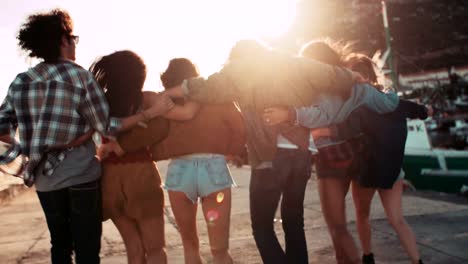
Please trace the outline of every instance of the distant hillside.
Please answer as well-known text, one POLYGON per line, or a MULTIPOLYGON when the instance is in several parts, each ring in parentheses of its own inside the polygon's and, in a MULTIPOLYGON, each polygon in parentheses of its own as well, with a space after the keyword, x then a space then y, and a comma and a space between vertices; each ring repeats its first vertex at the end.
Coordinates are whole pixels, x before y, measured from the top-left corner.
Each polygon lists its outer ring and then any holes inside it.
MULTIPOLYGON (((405 73, 444 68, 455 66, 468 65, 468 1, 464 0, 389 0, 387 3, 389 19, 393 40, 392 45, 396 54, 398 69, 400 73, 405 73)), ((298 40, 307 40, 323 36, 330 36, 335 39, 348 40, 358 40, 357 48, 371 55, 377 50, 385 50, 385 37, 382 20, 380 1, 376 0, 304 0, 298 4, 298 15, 292 30, 288 33, 288 38, 298 40)))

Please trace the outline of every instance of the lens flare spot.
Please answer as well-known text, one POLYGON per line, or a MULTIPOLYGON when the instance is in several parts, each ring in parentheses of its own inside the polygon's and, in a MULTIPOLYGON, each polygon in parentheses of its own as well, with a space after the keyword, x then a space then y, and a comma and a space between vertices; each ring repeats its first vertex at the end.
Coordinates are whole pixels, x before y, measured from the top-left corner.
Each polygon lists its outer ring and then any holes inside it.
POLYGON ((219 192, 217 195, 216 199, 217 203, 222 203, 224 200, 224 194, 223 192, 219 192))
POLYGON ((212 223, 216 221, 217 219, 218 221, 219 215, 218 211, 214 210, 211 210, 207 212, 207 216, 206 216, 208 220, 209 223, 212 223))

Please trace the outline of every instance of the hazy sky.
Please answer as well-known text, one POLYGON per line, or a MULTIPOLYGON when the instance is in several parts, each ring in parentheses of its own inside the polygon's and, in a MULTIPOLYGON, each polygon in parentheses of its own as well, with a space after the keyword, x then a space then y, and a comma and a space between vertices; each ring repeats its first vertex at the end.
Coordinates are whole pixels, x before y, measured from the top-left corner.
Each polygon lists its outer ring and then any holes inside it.
POLYGON ((17 74, 38 62, 28 60, 17 48, 16 34, 20 25, 29 14, 57 7, 67 9, 74 20, 75 34, 80 36, 80 42, 77 47, 77 62, 87 69, 96 56, 105 55, 117 50, 130 49, 142 56, 148 67, 148 76, 145 89, 160 89, 159 73, 165 69, 169 60, 174 57, 188 57, 198 65, 204 76, 217 70, 225 60, 229 50, 236 41, 242 38, 279 36, 287 30, 293 21, 295 14, 297 0, 160 0, 152 1, 134 0, 130 1, 66 0, 1 0, 0 21, 0 99, 4 98, 9 85, 17 74))

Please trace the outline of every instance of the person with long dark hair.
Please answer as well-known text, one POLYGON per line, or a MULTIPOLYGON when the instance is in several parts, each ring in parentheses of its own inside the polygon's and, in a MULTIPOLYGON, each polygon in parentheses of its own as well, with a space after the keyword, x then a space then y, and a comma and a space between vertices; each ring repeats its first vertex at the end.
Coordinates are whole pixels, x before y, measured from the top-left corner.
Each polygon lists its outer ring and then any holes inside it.
MULTIPOLYGON (((123 239, 127 253, 128 264, 145 263, 167 263, 165 248, 164 225, 164 216, 163 211, 164 199, 159 172, 153 162, 150 150, 146 147, 138 151, 127 153, 120 157, 112 153, 103 159, 103 171, 101 180, 102 190, 102 198, 103 220, 111 219, 119 231, 123 239)), ((147 106, 143 104, 143 87, 146 77, 146 66, 141 58, 132 51, 123 50, 104 56, 94 62, 90 69, 99 84, 104 90, 106 98, 109 104, 110 114, 117 117, 124 117, 136 114, 144 110, 147 106)), ((155 142, 160 141, 167 136, 169 128, 169 122, 165 119, 157 117, 144 127, 151 126, 155 142)))
MULTIPOLYGON (((234 183, 225 159, 226 155, 238 155, 243 151, 245 143, 245 132, 240 112, 232 102, 220 104, 201 104, 188 100, 176 100, 176 106, 164 116, 170 120, 169 136, 160 142, 155 142, 153 128, 136 128, 129 135, 124 135, 118 139, 123 151, 130 152, 150 143, 153 161, 170 159, 164 187, 168 190, 171 207, 183 242, 185 263, 201 263, 196 218, 199 201, 207 224, 209 241, 214 263, 221 264, 233 263, 229 250, 229 244, 231 201, 231 187, 234 183)), ((161 80, 164 87, 171 87, 180 83, 185 79, 200 76, 196 67, 190 60, 184 58, 175 58, 170 61, 167 68, 161 75, 161 80)), ((146 100, 150 100, 156 94, 148 92, 145 96, 146 100)))
POLYGON ((55 9, 49 12, 31 14, 21 26, 17 38, 21 49, 25 51, 28 57, 41 59, 39 63, 25 72, 18 74, 10 86, 7 94, 0 108, 0 134, 3 138, 9 138, 12 147, 0 157, 0 163, 10 163, 20 156, 26 157, 28 161, 21 175, 28 186, 35 186, 47 223, 51 239, 51 263, 72 263, 73 251, 76 263, 94 264, 100 262, 99 255, 102 228, 101 221, 100 190, 99 181, 102 169, 95 155, 96 151, 94 142, 88 138, 92 130, 108 137, 133 126, 138 122, 164 113, 170 106, 171 102, 161 97, 159 103, 139 114, 123 118, 110 118, 108 105, 104 94, 91 73, 75 63, 75 50, 80 38, 74 33, 72 20, 67 11, 55 9), (81 143, 73 143, 81 137, 81 143), (17 135, 19 142, 15 140, 17 135))

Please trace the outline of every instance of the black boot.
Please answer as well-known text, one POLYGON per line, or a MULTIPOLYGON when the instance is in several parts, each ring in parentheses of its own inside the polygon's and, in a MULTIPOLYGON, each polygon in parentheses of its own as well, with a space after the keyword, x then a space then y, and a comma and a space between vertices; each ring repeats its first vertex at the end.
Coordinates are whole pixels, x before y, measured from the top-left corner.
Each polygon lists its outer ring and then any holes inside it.
POLYGON ((418 263, 419 264, 424 264, 422 260, 420 259, 418 263))
POLYGON ((364 254, 362 257, 362 264, 375 264, 374 257, 375 256, 371 253, 369 254, 364 254))

